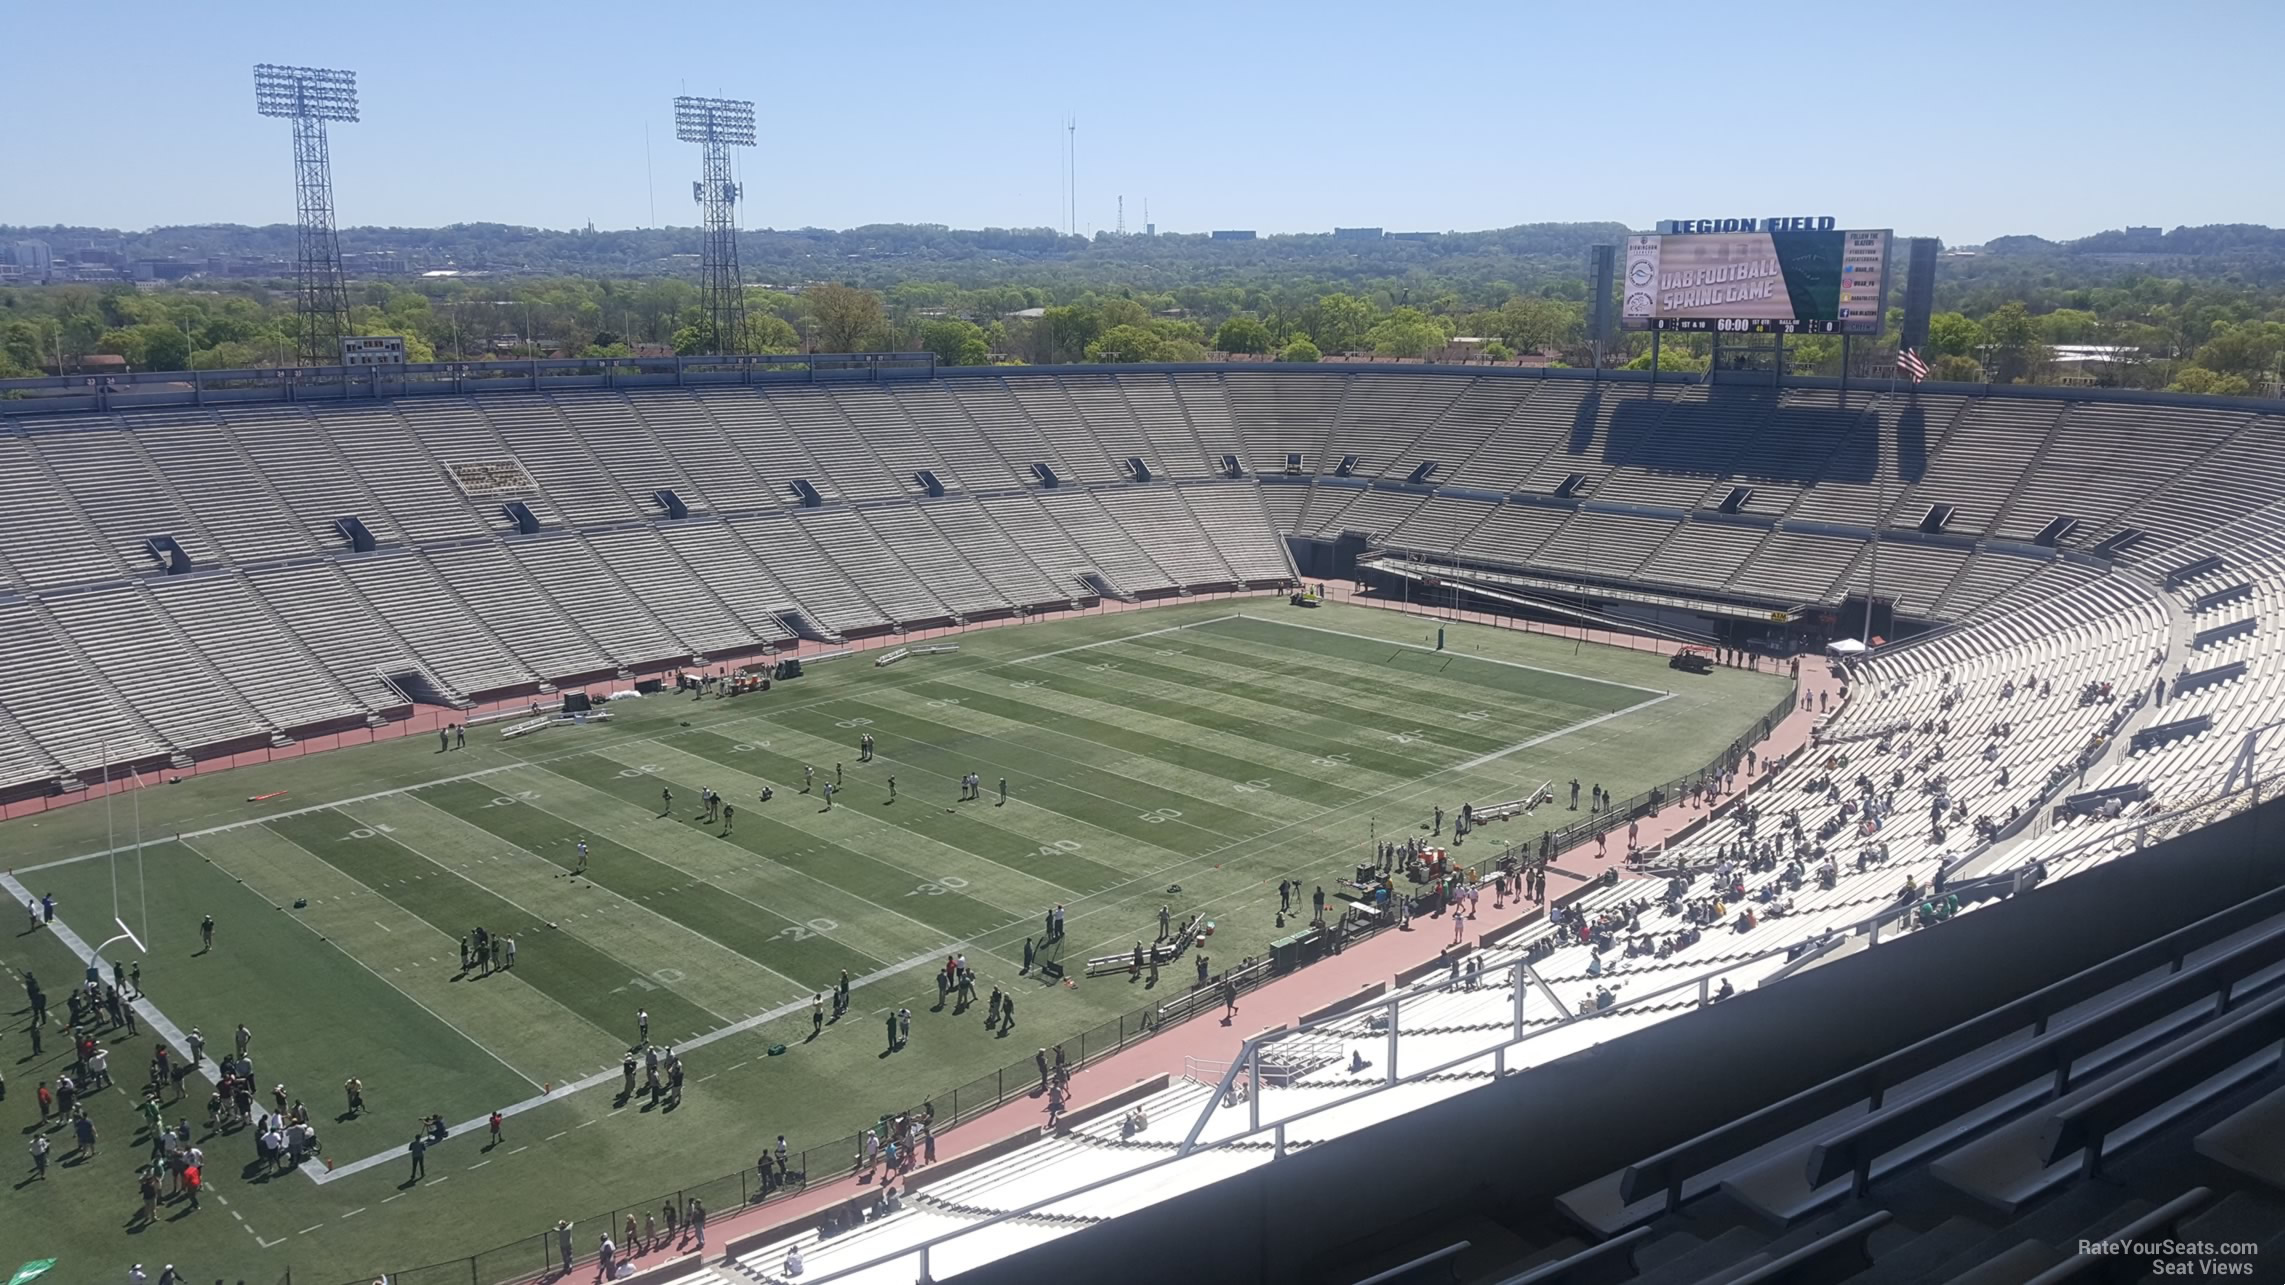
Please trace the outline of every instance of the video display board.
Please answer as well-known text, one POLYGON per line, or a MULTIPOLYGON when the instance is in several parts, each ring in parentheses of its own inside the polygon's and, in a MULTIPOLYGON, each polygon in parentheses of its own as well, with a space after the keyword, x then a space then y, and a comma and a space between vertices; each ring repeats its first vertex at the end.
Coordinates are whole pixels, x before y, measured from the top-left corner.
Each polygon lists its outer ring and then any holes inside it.
POLYGON ((1629 236, 1621 288, 1621 322, 1624 329, 1819 334, 1879 334, 1884 310, 1891 233, 1887 230, 1776 230, 1629 236))

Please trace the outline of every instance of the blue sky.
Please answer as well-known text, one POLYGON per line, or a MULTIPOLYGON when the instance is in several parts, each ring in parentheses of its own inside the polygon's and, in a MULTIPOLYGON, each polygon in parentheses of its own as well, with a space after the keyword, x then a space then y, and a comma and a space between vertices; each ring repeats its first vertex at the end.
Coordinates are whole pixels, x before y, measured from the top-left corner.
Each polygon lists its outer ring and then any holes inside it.
POLYGON ((1137 230, 1145 197, 1162 230, 1317 231, 1336 224, 1447 231, 1546 221, 1833 213, 1846 223, 1974 242, 2019 231, 2066 238, 2120 225, 2285 221, 2285 166, 2277 161, 2276 63, 2285 6, 2276 2, 1868 5, 1247 3, 868 5, 536 4, 90 4, 15 6, 0 74, 0 223, 112 225, 292 220, 288 125, 253 114, 249 66, 258 60, 357 70, 365 119, 333 132, 337 206, 342 225, 495 221, 556 227, 691 224, 695 149, 673 141, 668 101, 678 92, 756 99, 767 144, 744 157, 747 227, 913 222, 1041 227, 1059 223, 1061 116, 1077 116, 1081 229, 1112 227, 1119 193, 1137 230))

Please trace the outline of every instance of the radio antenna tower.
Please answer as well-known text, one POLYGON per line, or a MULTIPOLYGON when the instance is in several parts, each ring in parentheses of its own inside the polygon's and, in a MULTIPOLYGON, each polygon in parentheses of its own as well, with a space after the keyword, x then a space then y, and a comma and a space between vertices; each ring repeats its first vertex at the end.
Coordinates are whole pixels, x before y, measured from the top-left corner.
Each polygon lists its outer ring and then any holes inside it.
POLYGON ((736 244, 736 204, 743 192, 734 175, 730 148, 756 146, 756 119, 752 101, 681 96, 674 100, 677 139, 702 146, 702 177, 693 183, 693 196, 702 213, 701 304, 712 328, 713 352, 734 354, 746 351, 745 305, 736 244))
POLYGON ((299 355, 305 365, 337 365, 342 361, 341 340, 349 334, 348 302, 336 230, 326 122, 355 122, 360 119, 353 71, 261 64, 254 67, 257 110, 262 116, 287 118, 293 122, 298 227, 299 355))

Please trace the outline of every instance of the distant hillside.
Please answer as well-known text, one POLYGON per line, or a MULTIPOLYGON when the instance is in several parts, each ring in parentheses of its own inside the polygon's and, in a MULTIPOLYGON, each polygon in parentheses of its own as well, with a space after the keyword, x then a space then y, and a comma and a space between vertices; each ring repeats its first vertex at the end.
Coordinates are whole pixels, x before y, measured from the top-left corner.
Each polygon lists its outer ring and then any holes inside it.
MULTIPOLYGON (((1205 234, 1063 236, 1050 229, 953 229, 936 225, 878 225, 848 229, 763 229, 742 233, 739 254, 749 280, 786 283, 830 279, 873 285, 913 279, 940 279, 973 286, 1038 274, 1151 289, 1191 283, 1235 271, 1331 281, 1418 277, 1516 281, 1580 276, 1589 245, 1621 239, 1629 230, 1617 223, 1527 225, 1497 230, 1372 239, 1336 238, 1328 234, 1266 236, 1253 240, 1214 240, 1205 234)), ((697 228, 552 230, 493 224, 462 224, 439 228, 346 228, 340 235, 345 255, 403 255, 409 271, 437 269, 602 276, 652 275, 690 269, 700 248, 697 228)), ((0 240, 32 235, 47 239, 59 253, 88 244, 118 252, 124 259, 212 259, 287 260, 294 250, 292 225, 202 225, 163 227, 136 232, 80 227, 0 227, 0 240)))

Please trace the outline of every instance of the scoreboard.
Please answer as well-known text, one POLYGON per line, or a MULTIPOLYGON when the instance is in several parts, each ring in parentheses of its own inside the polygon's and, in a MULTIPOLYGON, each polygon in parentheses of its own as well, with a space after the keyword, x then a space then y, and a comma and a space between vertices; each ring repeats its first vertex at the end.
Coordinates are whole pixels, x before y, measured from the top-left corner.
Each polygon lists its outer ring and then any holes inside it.
POLYGON ((1891 232, 1783 227, 1776 229, 1629 236, 1622 282, 1621 323, 1624 329, 1699 332, 1807 334, 1879 334, 1885 310, 1891 232))

